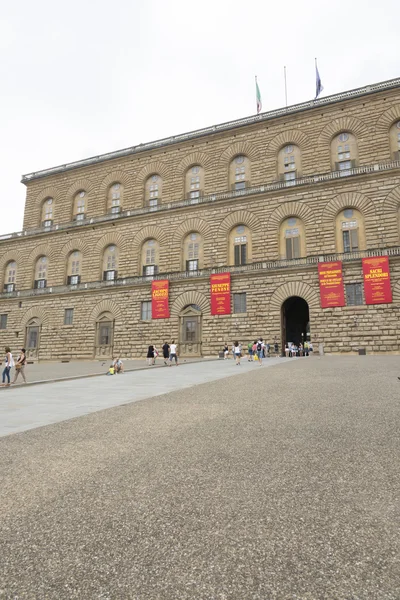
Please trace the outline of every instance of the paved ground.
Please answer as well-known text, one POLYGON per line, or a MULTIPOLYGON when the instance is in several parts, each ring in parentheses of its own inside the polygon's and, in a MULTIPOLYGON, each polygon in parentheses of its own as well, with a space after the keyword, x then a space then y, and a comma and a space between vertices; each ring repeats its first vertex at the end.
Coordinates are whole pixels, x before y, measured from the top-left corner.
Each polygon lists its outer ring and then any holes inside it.
MULTIPOLYGON (((34 383, 64 379, 76 378, 91 375, 102 374, 107 372, 112 360, 94 361, 73 361, 68 363, 54 362, 43 362, 27 365, 25 371, 26 376, 28 383, 34 383)), ((146 359, 124 359, 124 366, 127 371, 133 370, 144 369, 148 367, 146 359)), ((181 358, 182 364, 205 361, 209 359, 187 358, 181 358)), ((155 368, 163 367, 163 358, 157 358, 155 368)), ((20 375, 14 387, 25 386, 20 375)), ((216 360, 216 357, 211 357, 210 360, 216 360)))
MULTIPOLYGON (((396 600, 400 599, 399 538, 399 357, 365 357, 297 359, 266 369, 245 363, 238 375, 180 390, 141 402, 132 403, 0 439, 0 599, 101 599, 176 600, 197 599, 396 600)), ((30 388, 36 391, 59 384, 30 388)), ((240 370, 230 365, 232 374, 240 370)))
MULTIPOLYGON (((97 377, 60 381, 51 384, 5 388, 0 388, 0 436, 11 434, 77 417, 108 408, 118 406, 127 402, 133 402, 206 382, 228 377, 236 373, 236 369, 261 368, 257 363, 250 363, 246 360, 237 368, 233 359, 220 361, 215 359, 211 361, 184 363, 176 367, 157 366, 146 367, 142 370, 137 370, 110 377, 104 374, 97 377)), ((269 367, 287 359, 271 358, 263 361, 263 368, 269 367)))

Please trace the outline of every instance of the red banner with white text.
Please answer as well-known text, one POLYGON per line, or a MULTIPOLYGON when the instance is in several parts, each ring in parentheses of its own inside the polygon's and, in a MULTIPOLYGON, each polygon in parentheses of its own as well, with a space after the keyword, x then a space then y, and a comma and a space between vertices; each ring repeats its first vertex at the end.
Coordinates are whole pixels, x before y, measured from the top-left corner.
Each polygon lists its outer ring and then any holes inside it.
POLYGON ((214 274, 210 276, 211 299, 211 315, 218 315, 231 314, 231 303, 230 299, 231 285, 231 278, 230 273, 224 273, 220 274, 214 274))
POLYGON ((380 256, 382 257, 364 258, 362 259, 362 263, 364 279, 364 291, 366 304, 375 304, 392 303, 392 295, 390 279, 389 260, 387 256, 380 256))
POLYGON ((345 306, 344 283, 343 282, 342 265, 341 261, 318 263, 318 267, 320 291, 320 299, 322 308, 340 307, 345 306))
POLYGON ((170 315, 169 310, 169 280, 160 280, 158 281, 152 281, 152 319, 158 319, 169 318, 170 315))

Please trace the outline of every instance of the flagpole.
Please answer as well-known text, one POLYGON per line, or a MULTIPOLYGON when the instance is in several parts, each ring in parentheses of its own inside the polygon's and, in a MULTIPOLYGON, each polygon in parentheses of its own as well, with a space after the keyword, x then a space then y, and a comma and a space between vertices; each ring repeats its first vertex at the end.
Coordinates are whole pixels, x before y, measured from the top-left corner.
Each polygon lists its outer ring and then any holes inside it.
POLYGON ((257 75, 255 75, 255 79, 256 91, 256 109, 258 115, 259 113, 258 107, 257 92, 257 75))
POLYGON ((286 66, 284 66, 284 75, 285 91, 285 98, 286 108, 288 104, 287 99, 287 85, 286 70, 286 66))

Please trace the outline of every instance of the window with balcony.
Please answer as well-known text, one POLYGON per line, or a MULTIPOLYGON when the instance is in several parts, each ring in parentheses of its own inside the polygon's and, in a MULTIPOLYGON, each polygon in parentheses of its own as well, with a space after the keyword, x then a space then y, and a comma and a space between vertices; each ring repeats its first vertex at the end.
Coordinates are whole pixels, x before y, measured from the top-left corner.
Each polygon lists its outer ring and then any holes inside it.
POLYGON ((10 261, 6 266, 5 270, 4 285, 3 287, 5 292, 14 292, 16 285, 16 274, 17 266, 15 261, 10 261))
POLYGON ((362 214, 357 209, 349 208, 343 211, 337 216, 336 223, 336 239, 338 252, 349 253, 364 250, 366 246, 365 235, 364 222, 362 214))
POLYGON ((107 212, 111 214, 118 214, 122 211, 123 189, 123 185, 119 182, 115 182, 108 188, 107 203, 107 212))
POLYGON ((37 260, 35 268, 35 276, 34 285, 35 289, 41 289, 46 288, 47 284, 48 260, 46 256, 42 256, 37 260))
POLYGON ((49 227, 53 224, 54 210, 53 212, 54 203, 53 198, 46 198, 43 203, 42 205, 41 216, 41 223, 42 227, 49 227))
POLYGON ((145 184, 145 205, 147 206, 152 210, 156 210, 159 203, 160 203, 162 195, 162 178, 157 174, 152 174, 147 180, 145 184))
POLYGON ((239 191, 244 189, 250 186, 250 162, 247 156, 242 155, 238 155, 231 161, 229 177, 230 181, 230 185, 231 189, 235 191, 239 191))
POLYGON ((391 151, 392 159, 396 161, 400 160, 400 121, 395 122, 390 129, 390 147, 391 151))
POLYGON ((252 250, 251 233, 248 227, 242 224, 234 227, 231 231, 229 237, 229 246, 228 261, 230 265, 240 266, 248 264, 251 260, 252 250))
POLYGON ((333 139, 331 145, 331 157, 333 170, 336 171, 346 172, 358 165, 358 154, 357 141, 354 135, 348 132, 342 132, 333 139))
POLYGON ((278 177, 281 181, 290 182, 295 181, 299 177, 301 177, 301 152, 299 146, 292 144, 288 144, 279 151, 278 158, 278 177))
POLYGON ((77 251, 73 251, 70 255, 68 259, 67 270, 67 285, 75 285, 79 284, 81 280, 81 276, 82 258, 81 252, 77 251))
POLYGON ((197 203, 200 197, 203 196, 204 182, 204 169, 200 165, 196 165, 189 168, 186 174, 185 187, 186 194, 186 198, 190 199, 192 203, 197 203))
POLYGON ((104 251, 103 262, 103 281, 113 281, 117 279, 118 269, 119 254, 117 246, 113 245, 109 245, 104 251))
POLYGON ((86 214, 87 210, 87 195, 86 191, 82 190, 75 195, 74 202, 73 216, 73 220, 77 221, 81 221, 85 219, 86 214))
POLYGON ((197 271, 201 268, 203 256, 203 245, 202 236, 197 232, 192 232, 184 238, 183 251, 183 270, 190 271, 197 271))
POLYGON ((158 273, 159 250, 159 246, 157 240, 151 239, 146 241, 143 245, 141 259, 142 257, 142 272, 144 276, 150 276, 154 275, 158 273))
POLYGON ((280 226, 279 238, 280 244, 280 250, 279 254, 281 259, 287 259, 289 260, 299 258, 306 255, 305 240, 305 230, 303 222, 300 218, 293 216, 283 221, 280 226))

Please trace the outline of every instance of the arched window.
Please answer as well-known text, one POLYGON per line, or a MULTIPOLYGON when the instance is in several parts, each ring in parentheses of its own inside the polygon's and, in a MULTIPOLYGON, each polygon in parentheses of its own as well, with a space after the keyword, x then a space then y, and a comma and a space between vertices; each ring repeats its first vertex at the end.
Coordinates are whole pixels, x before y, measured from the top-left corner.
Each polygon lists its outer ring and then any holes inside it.
POLYGON ((246 156, 242 155, 238 155, 231 161, 229 174, 230 186, 232 190, 239 190, 244 189, 250 185, 250 161, 246 156))
POLYGON ((156 210, 157 206, 161 200, 162 196, 162 178, 157 174, 153 174, 146 180, 145 187, 145 205, 149 207, 153 210, 156 210))
POLYGON ((395 122, 390 129, 390 144, 391 152, 393 160, 400 160, 400 121, 395 122))
POLYGON ((366 245, 364 222, 363 215, 357 210, 352 208, 348 208, 338 213, 336 220, 336 237, 337 251, 346 253, 353 252, 365 249, 366 245))
POLYGON ((14 292, 16 285, 16 271, 17 267, 15 261, 11 261, 7 263, 5 270, 4 285, 4 292, 14 292))
POLYGON ((67 269, 67 285, 75 285, 79 284, 81 280, 81 276, 82 258, 81 252, 77 251, 73 251, 69 256, 68 260, 67 269))
POLYGON ((278 176, 281 181, 293 181, 301 176, 301 152, 299 146, 292 144, 288 144, 279 151, 278 158, 278 176))
POLYGON ((190 167, 186 173, 185 184, 186 197, 191 200, 195 203, 203 194, 204 188, 204 170, 200 165, 195 165, 190 167))
POLYGON ((53 224, 53 220, 54 214, 53 209, 54 203, 53 198, 46 198, 43 203, 42 205, 41 216, 41 225, 44 227, 49 227, 53 224))
POLYGON ((41 256, 36 262, 35 271, 34 289, 41 289, 46 287, 47 285, 48 260, 46 256, 41 256))
POLYGON ((158 265, 159 261, 159 246, 158 242, 154 239, 150 239, 145 242, 142 247, 141 259, 142 267, 142 273, 146 276, 150 276, 158 273, 159 269, 158 265))
POLYGON ((348 132, 343 132, 334 137, 331 144, 331 158, 332 166, 334 171, 346 171, 357 166, 358 162, 358 154, 357 141, 354 135, 348 132))
POLYGON ((119 182, 115 182, 108 188, 107 203, 107 212, 113 214, 117 214, 122 211, 123 189, 123 185, 119 182))
POLYGON ((280 228, 279 240, 280 242, 280 258, 289 260, 301 257, 306 255, 305 240, 305 232, 303 222, 298 217, 289 217, 281 223, 280 228))
POLYGON ((202 268, 203 264, 203 245, 202 238, 200 234, 196 232, 192 232, 184 238, 183 249, 183 270, 188 271, 197 271, 202 268))
POLYGON ((114 318, 112 314, 108 312, 103 312, 98 318, 96 322, 96 333, 95 352, 95 356, 101 358, 113 358, 113 348, 114 326, 114 318))
POLYGON ((229 264, 237 266, 248 264, 251 260, 252 256, 252 246, 251 233, 248 227, 244 225, 236 225, 231 231, 229 237, 229 264))
POLYGON ((73 216, 73 220, 78 221, 84 220, 86 215, 87 209, 87 194, 83 189, 75 195, 74 199, 73 216))
POLYGON ((113 281, 117 279, 119 254, 117 246, 113 245, 108 245, 104 252, 103 259, 103 281, 113 281))

